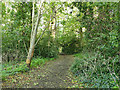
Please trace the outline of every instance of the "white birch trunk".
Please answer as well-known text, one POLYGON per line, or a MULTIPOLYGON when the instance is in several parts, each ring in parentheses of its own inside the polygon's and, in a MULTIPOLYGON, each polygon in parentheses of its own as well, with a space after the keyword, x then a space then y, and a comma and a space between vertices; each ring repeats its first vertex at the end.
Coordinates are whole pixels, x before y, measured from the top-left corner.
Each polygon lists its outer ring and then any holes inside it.
MULTIPOLYGON (((31 60, 33 56, 34 50, 35 39, 36 37, 38 27, 41 17, 41 10, 40 9, 42 8, 40 7, 38 12, 38 16, 36 25, 34 29, 33 31, 32 29, 31 36, 30 46, 28 54, 26 61, 27 66, 30 68, 31 60)), ((34 26, 33 24, 32 28, 33 30, 33 26, 34 26)), ((32 18, 32 20, 33 20, 33 19, 32 18)))

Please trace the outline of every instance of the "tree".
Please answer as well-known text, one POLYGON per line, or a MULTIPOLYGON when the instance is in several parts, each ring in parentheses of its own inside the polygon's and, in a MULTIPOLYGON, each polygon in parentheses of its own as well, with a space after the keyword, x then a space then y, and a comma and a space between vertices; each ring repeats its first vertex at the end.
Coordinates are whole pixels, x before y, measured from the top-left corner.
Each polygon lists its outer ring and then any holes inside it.
POLYGON ((47 21, 48 24, 47 25, 42 32, 42 33, 36 42, 35 44, 35 41, 37 33, 38 25, 39 27, 40 20, 42 16, 42 15, 43 12, 40 10, 44 8, 42 7, 44 2, 41 2, 38 12, 38 13, 37 21, 34 29, 34 25, 33 23, 34 15, 34 2, 33 5, 33 10, 32 23, 32 29, 30 42, 30 46, 28 54, 26 61, 27 66, 30 68, 31 60, 33 56, 34 52, 34 49, 35 47, 38 43, 45 32, 46 28, 48 28, 50 23, 50 22, 54 17, 55 10, 53 10, 52 14, 54 15, 51 15, 51 20, 47 21))
MULTIPOLYGON (((42 14, 41 15, 42 2, 39 8, 38 13, 37 22, 35 27, 33 31, 33 27, 34 25, 32 23, 32 28, 31 37, 30 46, 28 54, 26 61, 27 66, 30 68, 31 60, 33 56, 34 50, 35 39, 36 37, 38 27, 42 14)), ((34 2, 33 4, 33 14, 34 12, 34 2)), ((32 16, 32 20, 33 22, 33 18, 32 16)))

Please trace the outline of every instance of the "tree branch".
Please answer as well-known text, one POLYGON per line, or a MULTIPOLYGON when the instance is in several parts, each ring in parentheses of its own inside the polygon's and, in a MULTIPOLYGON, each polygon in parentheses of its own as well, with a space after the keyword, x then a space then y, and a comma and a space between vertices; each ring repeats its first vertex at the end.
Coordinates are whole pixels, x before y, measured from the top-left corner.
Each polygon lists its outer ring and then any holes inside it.
POLYGON ((45 32, 46 30, 46 28, 48 28, 50 21, 54 18, 54 16, 55 10, 53 14, 53 15, 51 19, 51 20, 47 21, 49 23, 47 25, 40 36, 36 42, 34 46, 36 46, 39 41, 45 32))

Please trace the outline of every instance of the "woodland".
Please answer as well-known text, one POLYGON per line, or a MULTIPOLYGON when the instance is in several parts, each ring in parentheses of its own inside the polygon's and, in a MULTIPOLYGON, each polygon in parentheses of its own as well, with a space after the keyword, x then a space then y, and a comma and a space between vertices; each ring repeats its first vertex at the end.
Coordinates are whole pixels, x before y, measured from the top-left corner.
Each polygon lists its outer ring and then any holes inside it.
POLYGON ((2 42, 0 46, 2 58, 1 66, 1 70, 2 88, 119 88, 120 90, 120 2, 64 2, 58 1, 60 2, 47 1, 43 0, 38 2, 0 2, 2 7, 1 12, 1 21, 2 30, 0 31, 2 42))

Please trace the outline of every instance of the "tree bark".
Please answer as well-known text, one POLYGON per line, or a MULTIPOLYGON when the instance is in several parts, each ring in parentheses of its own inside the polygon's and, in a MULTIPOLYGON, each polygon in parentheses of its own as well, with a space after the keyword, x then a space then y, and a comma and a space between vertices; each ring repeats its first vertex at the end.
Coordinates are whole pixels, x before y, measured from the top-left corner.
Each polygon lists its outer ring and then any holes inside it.
MULTIPOLYGON (((118 3, 118 50, 120 53, 120 0, 118 3)), ((119 56, 120 58, 120 55, 119 56)))
MULTIPOLYGON (((30 46, 28 54, 26 61, 27 66, 30 68, 31 60, 33 56, 34 50, 35 39, 36 37, 38 27, 41 17, 41 10, 40 9, 42 8, 39 8, 37 22, 35 28, 31 33, 32 33, 31 36, 30 46)), ((33 26, 32 25, 32 27, 33 27, 33 26)))
MULTIPOLYGON (((35 28, 33 27, 34 25, 32 23, 32 29, 30 42, 30 46, 28 54, 26 61, 27 66, 30 68, 31 60, 33 56, 34 50, 35 45, 36 45, 42 36, 44 34, 45 30, 49 25, 50 21, 48 23, 47 27, 46 26, 42 34, 39 38, 35 44, 35 40, 36 36, 39 23, 42 15, 41 14, 41 10, 40 10, 42 5, 42 3, 38 11, 38 15, 37 22, 35 28), (34 30, 33 31, 33 29, 34 29, 34 30)), ((54 14, 52 17, 51 19, 55 18, 54 17, 54 14)), ((53 14, 56 12, 54 10, 53 14)), ((35 16, 31 17, 34 18, 34 17, 35 16)), ((33 20, 33 19, 32 18, 32 20, 33 20)))

